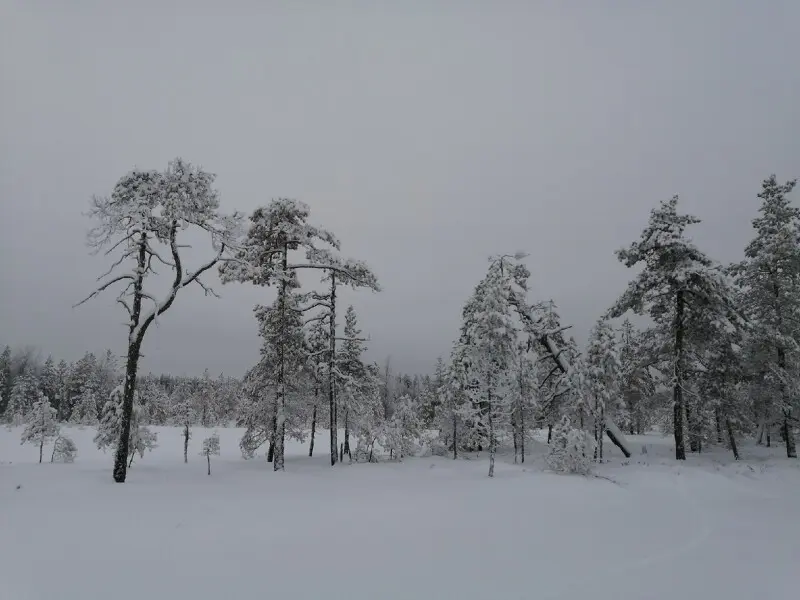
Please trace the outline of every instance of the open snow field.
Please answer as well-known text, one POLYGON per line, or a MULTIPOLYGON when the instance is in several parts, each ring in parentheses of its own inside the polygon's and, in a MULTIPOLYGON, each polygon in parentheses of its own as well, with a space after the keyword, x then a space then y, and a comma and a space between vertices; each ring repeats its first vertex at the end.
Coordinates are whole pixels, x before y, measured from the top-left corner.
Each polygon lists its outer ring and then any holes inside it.
POLYGON ((20 429, 0 431, 0 600, 93 600, 285 598, 410 599, 668 599, 780 600, 800 598, 800 467, 780 457, 784 449, 743 446, 744 461, 735 465, 722 450, 675 465, 669 440, 654 435, 631 438, 636 453, 627 465, 617 453, 597 471, 601 477, 562 476, 545 472, 541 452, 522 467, 500 460, 494 481, 487 478, 486 458, 454 461, 438 457, 409 459, 403 463, 326 465, 327 431, 318 438, 316 456, 309 460, 306 445, 289 443, 285 473, 275 473, 263 457, 244 461, 238 451, 239 429, 220 429, 222 456, 212 458, 212 477, 198 452, 206 431, 194 430, 188 465, 183 464, 180 430, 158 427, 159 448, 136 461, 124 486, 112 483, 111 456, 94 449, 92 428, 68 430, 79 449, 75 464, 37 464, 38 448, 19 445, 20 429))

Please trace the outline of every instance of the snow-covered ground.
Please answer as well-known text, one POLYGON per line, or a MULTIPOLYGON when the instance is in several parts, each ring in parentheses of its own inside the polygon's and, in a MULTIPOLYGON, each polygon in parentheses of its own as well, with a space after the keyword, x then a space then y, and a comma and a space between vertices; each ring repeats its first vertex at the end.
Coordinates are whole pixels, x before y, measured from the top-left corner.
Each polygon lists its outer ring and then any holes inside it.
POLYGON ((782 600, 800 596, 800 467, 781 457, 782 450, 743 446, 744 461, 734 464, 723 450, 677 464, 670 458, 670 441, 654 435, 631 438, 636 454, 627 462, 617 455, 598 469, 599 477, 562 476, 544 472, 541 454, 519 467, 501 459, 494 480, 488 479, 486 458, 454 461, 439 457, 409 459, 403 463, 327 466, 325 432, 318 438, 317 457, 307 458, 307 445, 289 444, 285 473, 274 473, 262 457, 245 462, 238 453, 239 430, 220 429, 222 457, 212 458, 212 477, 207 477, 205 459, 197 454, 206 432, 194 430, 188 465, 183 464, 180 431, 159 427, 159 448, 135 462, 126 485, 111 482, 111 456, 93 448, 93 428, 69 430, 80 451, 74 464, 37 464, 38 448, 19 445, 20 429, 0 429, 0 596, 3 600, 190 599, 284 598, 411 599, 668 599, 782 600))

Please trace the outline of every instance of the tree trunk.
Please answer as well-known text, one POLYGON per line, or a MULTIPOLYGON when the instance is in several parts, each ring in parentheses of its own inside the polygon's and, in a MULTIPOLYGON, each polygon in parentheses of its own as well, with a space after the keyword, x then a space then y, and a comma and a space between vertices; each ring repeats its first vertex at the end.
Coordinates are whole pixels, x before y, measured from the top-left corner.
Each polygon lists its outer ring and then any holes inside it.
POLYGON ((188 423, 184 425, 184 460, 185 464, 188 463, 188 446, 190 434, 189 429, 188 423))
POLYGON ((207 454, 207 458, 208 468, 207 473, 210 477, 211 474, 210 459, 210 454, 207 454))
POLYGON ((330 452, 331 466, 335 465, 337 461, 338 438, 337 431, 338 424, 336 411, 335 382, 334 372, 336 353, 336 273, 331 271, 330 311, 329 352, 329 357, 328 374, 330 426, 330 452))
POLYGON ((548 446, 551 443, 552 437, 553 426, 552 423, 548 423, 548 429, 547 442, 548 446))
POLYGON ((521 463, 525 463, 525 440, 526 432, 525 427, 524 410, 520 410, 520 443, 521 463))
POLYGON ((346 409, 344 417, 345 423, 345 427, 344 434, 345 438, 342 459, 343 460, 344 453, 348 455, 350 462, 352 462, 352 458, 350 446, 349 435, 350 435, 349 428, 349 409, 346 409))
POLYGON ((686 419, 685 418, 686 428, 686 434, 689 439, 689 444, 690 452, 698 452, 697 439, 695 432, 695 413, 684 398, 684 404, 686 419))
POLYGON ((674 358, 674 387, 673 391, 674 405, 673 418, 676 460, 686 460, 683 425, 684 404, 683 393, 683 366, 684 324, 684 300, 683 291, 678 291, 676 297, 675 339, 674 358))
POLYGON ((458 455, 457 454, 458 439, 457 436, 457 417, 454 411, 453 416, 453 459, 456 460, 458 455))
POLYGON ((339 453, 339 461, 343 461, 344 451, 344 445, 342 444, 340 444, 339 453))
POLYGON ((517 413, 516 408, 512 415, 512 433, 514 449, 514 463, 517 464, 518 463, 519 451, 518 430, 517 419, 517 413))
POLYGON ((130 460, 128 464, 128 468, 132 467, 132 464, 134 460, 135 456, 135 452, 130 455, 130 460))
MULTIPOLYGON (((274 450, 273 471, 285 471, 285 424, 286 390, 286 345, 287 341, 286 320, 286 308, 288 289, 288 280, 284 276, 281 280, 279 295, 280 329, 279 342, 277 346, 278 354, 278 377, 276 398, 277 402, 276 421, 278 430, 274 450)), ((282 256, 282 270, 285 275, 288 271, 288 244, 284 241, 282 256)))
POLYGON ((114 482, 125 483, 127 470, 130 466, 127 462, 128 457, 131 423, 138 368, 138 363, 144 333, 144 329, 138 329, 140 320, 143 297, 143 286, 147 257, 147 235, 143 231, 138 242, 137 263, 137 275, 133 283, 133 297, 129 327, 128 350, 126 360, 126 370, 123 397, 122 416, 120 426, 120 438, 117 445, 113 473, 114 482))
POLYGON ((783 433, 786 446, 787 458, 797 458, 797 453, 793 430, 790 419, 791 415, 790 409, 785 409, 784 412, 783 429, 783 433))
POLYGON ((717 443, 722 443, 723 439, 722 432, 720 410, 718 406, 715 410, 715 425, 716 429, 717 443))
POLYGON ((735 460, 739 461, 739 455, 738 450, 731 423, 730 418, 726 417, 725 422, 727 432, 730 446, 735 459, 735 460))
POLYGON ((128 464, 130 435, 133 406, 141 342, 135 342, 128 347, 128 356, 126 362, 126 376, 124 385, 122 415, 120 426, 120 439, 117 445, 113 474, 115 483, 125 483, 127 469, 132 465, 128 464))
POLYGON ((600 463, 602 463, 604 459, 604 442, 605 420, 605 414, 604 407, 602 404, 599 408, 600 418, 600 422, 598 428, 598 458, 600 463))
POLYGON ((489 470, 488 477, 494 477, 495 461, 497 442, 494 427, 494 422, 492 417, 491 408, 490 409, 488 418, 489 422, 489 470))
POLYGON ((766 442, 766 447, 771 447, 771 424, 767 423, 765 426, 766 442))
POLYGON ((277 435, 278 424, 277 423, 277 407, 275 407, 275 412, 272 419, 272 434, 270 440, 267 457, 267 462, 273 463, 274 459, 275 447, 275 442, 277 435))
MULTIPOLYGON (((310 441, 309 452, 309 457, 313 456, 315 437, 317 417, 317 405, 315 401, 312 416, 312 420, 310 441)), ((318 395, 318 389, 316 394, 315 392, 315 396, 318 395)))
POLYGON ((42 436, 40 440, 39 455, 39 464, 43 463, 42 462, 43 456, 44 436, 42 436))

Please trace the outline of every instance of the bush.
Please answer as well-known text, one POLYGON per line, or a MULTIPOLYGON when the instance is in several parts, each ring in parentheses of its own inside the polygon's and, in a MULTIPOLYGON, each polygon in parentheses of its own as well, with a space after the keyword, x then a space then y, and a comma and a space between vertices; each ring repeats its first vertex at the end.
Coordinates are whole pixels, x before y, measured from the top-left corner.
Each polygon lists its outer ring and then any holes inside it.
POLYGON ((55 439, 52 456, 51 454, 51 463, 56 462, 73 463, 77 454, 77 448, 74 442, 69 437, 61 435, 55 439))
POLYGON ((554 428, 549 451, 546 459, 549 468, 554 472, 586 475, 590 473, 592 464, 592 454, 594 447, 594 441, 584 431, 572 427, 569 418, 565 416, 559 424, 554 428))

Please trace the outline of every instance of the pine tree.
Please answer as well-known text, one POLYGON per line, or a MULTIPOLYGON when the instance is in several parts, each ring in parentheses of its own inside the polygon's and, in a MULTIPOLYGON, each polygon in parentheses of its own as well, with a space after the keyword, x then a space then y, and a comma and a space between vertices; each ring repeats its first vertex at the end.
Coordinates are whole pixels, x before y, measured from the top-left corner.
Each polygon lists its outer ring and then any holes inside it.
POLYGON ((90 215, 97 225, 89 232, 88 241, 94 252, 118 253, 118 257, 109 270, 99 278, 103 282, 81 304, 120 283, 121 291, 116 300, 126 310, 129 320, 121 421, 113 474, 115 482, 122 483, 126 478, 139 362, 143 341, 150 326, 173 305, 180 290, 196 282, 206 294, 214 294, 199 278, 223 259, 228 245, 233 242, 238 232, 239 220, 237 215, 227 217, 220 214, 218 193, 213 187, 215 176, 176 157, 163 172, 135 170, 125 175, 117 182, 110 197, 92 197, 90 215), (198 228, 210 236, 215 255, 195 269, 187 269, 178 238, 180 232, 190 227, 198 228), (159 299, 145 289, 155 272, 154 263, 164 266, 171 271, 172 282, 167 292, 159 299), (131 270, 121 273, 117 270, 124 264, 131 270))
POLYGON ((696 217, 677 214, 677 195, 651 212, 649 223, 641 235, 640 240, 617 252, 618 259, 630 268, 643 262, 644 268, 610 310, 608 316, 619 317, 630 309, 639 314, 648 314, 655 321, 663 341, 662 347, 669 353, 668 364, 672 378, 673 396, 673 423, 676 459, 686 459, 683 422, 685 406, 688 342, 687 336, 692 322, 714 322, 720 329, 734 328, 733 293, 729 280, 720 266, 714 263, 685 236, 685 228, 700 221, 696 217))
POLYGON ((191 426, 195 423, 196 417, 192 399, 192 391, 188 382, 183 381, 174 389, 170 401, 170 423, 181 428, 184 442, 184 463, 188 463, 188 446, 191 435, 191 426))
POLYGON ((99 395, 99 388, 97 372, 93 369, 89 374, 88 378, 82 382, 81 388, 71 414, 70 422, 81 425, 94 425, 98 423, 97 407, 99 395))
POLYGON ((37 379, 32 372, 26 372, 21 375, 16 377, 11 392, 4 417, 7 423, 14 426, 19 426, 28 420, 28 416, 34 408, 35 403, 39 400, 40 392, 37 379))
POLYGON ((207 474, 211 476, 210 457, 213 455, 220 455, 220 445, 219 434, 215 432, 215 433, 205 439, 204 438, 200 455, 206 457, 208 467, 207 474))
POLYGON ((621 374, 620 391, 624 407, 620 415, 625 427, 631 435, 642 434, 647 425, 645 405, 648 398, 652 397, 655 392, 655 386, 653 378, 650 372, 650 367, 657 363, 658 358, 650 356, 649 349, 644 342, 644 338, 641 332, 637 331, 629 319, 625 319, 618 332, 619 338, 619 354, 621 374))
POLYGON ((67 407, 69 395, 69 383, 71 374, 71 370, 66 361, 62 359, 55 368, 55 385, 56 389, 55 404, 59 422, 65 421, 65 410, 67 407))
POLYGON ((390 451, 390 457, 400 461, 407 456, 413 456, 415 443, 419 438, 421 431, 421 425, 413 399, 405 393, 397 399, 392 416, 385 424, 381 445, 390 451))
POLYGON ((601 319, 595 326, 590 335, 586 352, 586 373, 588 381, 588 389, 593 401, 594 438, 596 443, 595 457, 602 463, 603 457, 603 441, 605 430, 606 411, 618 411, 620 407, 620 384, 622 377, 622 371, 615 333, 607 320, 601 319))
POLYGON ((56 420, 56 412, 45 395, 39 390, 37 400, 34 404, 28 416, 26 426, 22 432, 21 439, 22 444, 29 443, 38 445, 39 449, 39 463, 42 463, 44 444, 58 435, 58 424, 56 420))
MULTIPOLYGON (((330 332, 329 376, 333 377, 334 365, 336 358, 336 289, 339 284, 378 290, 377 280, 365 265, 357 261, 343 261, 334 254, 340 247, 339 240, 330 232, 307 224, 310 211, 306 204, 291 199, 276 199, 267 206, 256 209, 250 219, 250 226, 246 237, 240 245, 235 260, 220 265, 220 274, 223 282, 240 281, 264 286, 277 285, 279 291, 270 325, 277 327, 269 334, 270 343, 274 350, 275 405, 273 439, 275 455, 273 465, 275 470, 283 470, 288 378, 297 365, 284 362, 294 355, 298 330, 293 320, 304 312, 318 306, 324 307, 328 313, 327 320, 330 332), (312 305, 302 306, 302 298, 296 294, 298 286, 297 270, 319 269, 324 271, 331 290, 327 296, 314 294, 312 305), (296 263, 289 259, 299 249, 305 252, 306 262, 296 263)), ((337 457, 336 440, 337 436, 336 419, 335 386, 329 381, 331 429, 331 465, 335 464, 337 457)))
POLYGON ((11 348, 7 344, 0 356, 0 415, 5 414, 11 395, 13 385, 13 381, 11 373, 11 348))
POLYGON ((466 368, 471 384, 466 392, 473 402, 465 406, 468 412, 467 416, 488 439, 489 455, 489 476, 494 477, 494 465, 498 442, 498 433, 505 425, 512 410, 513 371, 519 342, 518 327, 512 298, 515 272, 506 259, 502 257, 491 261, 488 274, 477 287, 465 311, 463 338, 466 368))
POLYGON ((309 457, 313 456, 317 425, 324 407, 320 400, 324 387, 324 383, 329 379, 325 374, 328 363, 327 356, 330 345, 328 339, 329 333, 325 326, 323 318, 315 318, 308 329, 306 337, 306 352, 308 363, 307 369, 313 385, 313 401, 310 431, 309 457))
POLYGON ((737 284, 741 290, 742 307, 752 326, 750 355, 763 392, 762 419, 768 426, 773 420, 780 423, 788 457, 796 458, 797 454, 793 430, 798 420, 792 414, 798 409, 797 390, 800 383, 800 208, 791 204, 789 196, 797 183, 795 179, 779 185, 774 174, 762 182, 760 216, 752 221, 757 236, 745 247, 745 260, 735 268, 737 284))

